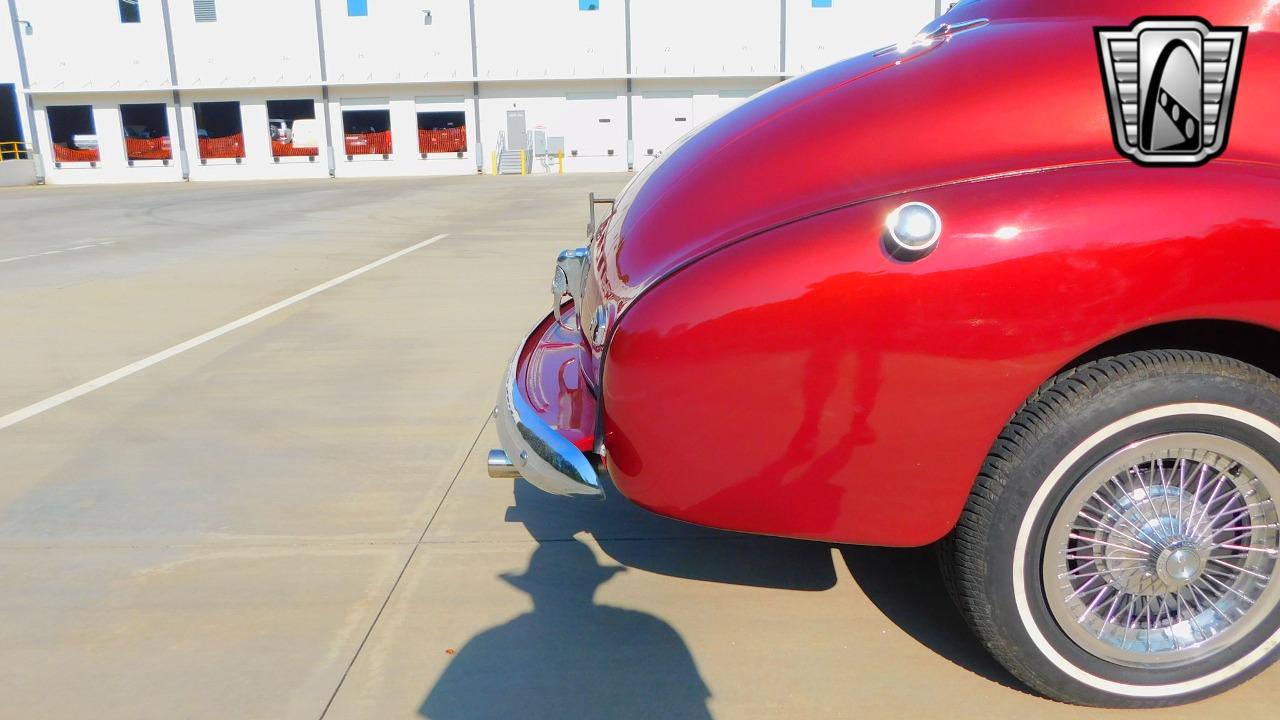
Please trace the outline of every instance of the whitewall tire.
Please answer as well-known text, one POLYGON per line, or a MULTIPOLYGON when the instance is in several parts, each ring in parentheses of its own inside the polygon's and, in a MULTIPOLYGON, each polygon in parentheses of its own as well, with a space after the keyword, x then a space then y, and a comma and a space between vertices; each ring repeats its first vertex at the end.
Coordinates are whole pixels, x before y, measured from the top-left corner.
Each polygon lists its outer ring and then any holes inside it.
POLYGON ((958 525, 943 546, 944 562, 959 605, 982 641, 1001 663, 1036 691, 1065 702, 1108 707, 1150 707, 1182 703, 1219 692, 1261 671, 1280 655, 1280 583, 1272 582, 1280 559, 1280 380, 1251 366, 1210 354, 1170 350, 1133 353, 1082 365, 1047 382, 1019 410, 993 446, 958 525))

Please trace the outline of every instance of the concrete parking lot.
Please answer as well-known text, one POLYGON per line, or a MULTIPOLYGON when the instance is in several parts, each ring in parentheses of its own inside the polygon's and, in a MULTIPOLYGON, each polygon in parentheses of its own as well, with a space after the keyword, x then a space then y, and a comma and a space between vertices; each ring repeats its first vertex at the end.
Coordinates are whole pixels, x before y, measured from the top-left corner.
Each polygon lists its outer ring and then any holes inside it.
MULTIPOLYGON (((569 176, 21 189, 0 191, 0 510, 0 716, 16 718, 532 718, 1097 717, 1110 714, 1059 705, 1028 694, 981 650, 944 597, 929 551, 853 548, 713 532, 648 515, 615 495, 600 505, 543 496, 526 484, 487 478, 483 454, 496 443, 490 415, 502 369, 516 341, 547 308, 550 270, 556 251, 583 241, 587 192, 615 193, 627 175, 569 176)), ((1240 689, 1204 703, 1152 714, 1162 718, 1263 717, 1274 711, 1280 672, 1274 668, 1240 689)))

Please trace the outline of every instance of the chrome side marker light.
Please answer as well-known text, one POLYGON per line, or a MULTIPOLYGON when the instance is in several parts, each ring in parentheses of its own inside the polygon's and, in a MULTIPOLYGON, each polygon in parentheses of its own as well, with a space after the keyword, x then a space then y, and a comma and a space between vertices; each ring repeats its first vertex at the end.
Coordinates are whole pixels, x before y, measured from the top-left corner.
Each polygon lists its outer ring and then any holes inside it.
POLYGON ((885 245, 890 255, 896 258, 906 260, 917 260, 930 253, 937 245, 942 229, 942 219, 936 210, 930 205, 920 202, 908 202, 894 209, 886 219, 885 245))

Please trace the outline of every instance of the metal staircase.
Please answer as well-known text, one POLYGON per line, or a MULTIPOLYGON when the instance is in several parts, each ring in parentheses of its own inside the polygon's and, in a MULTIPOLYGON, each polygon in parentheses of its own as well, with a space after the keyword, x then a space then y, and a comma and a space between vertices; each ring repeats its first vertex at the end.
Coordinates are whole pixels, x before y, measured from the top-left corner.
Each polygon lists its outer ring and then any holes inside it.
POLYGON ((497 143, 497 149, 493 154, 492 162, 493 166, 492 172, 498 175, 513 174, 526 175, 530 169, 528 163, 532 156, 530 149, 509 148, 505 131, 499 131, 497 143))
POLYGON ((524 158, 524 152, 518 149, 513 150, 503 150, 499 152, 497 171, 499 175, 512 174, 524 174, 526 171, 523 166, 524 158))

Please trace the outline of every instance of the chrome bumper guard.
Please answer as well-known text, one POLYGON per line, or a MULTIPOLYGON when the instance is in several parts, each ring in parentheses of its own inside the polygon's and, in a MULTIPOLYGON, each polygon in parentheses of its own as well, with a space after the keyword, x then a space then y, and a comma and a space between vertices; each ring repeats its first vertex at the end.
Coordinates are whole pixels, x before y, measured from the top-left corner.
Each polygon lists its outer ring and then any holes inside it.
POLYGON ((603 499, 604 493, 599 473, 584 453, 541 419, 523 396, 517 384, 518 364, 527 339, 517 349, 507 369, 495 412, 497 430, 502 449, 490 451, 488 459, 488 475, 495 478, 521 477, 540 489, 555 495, 603 499))

